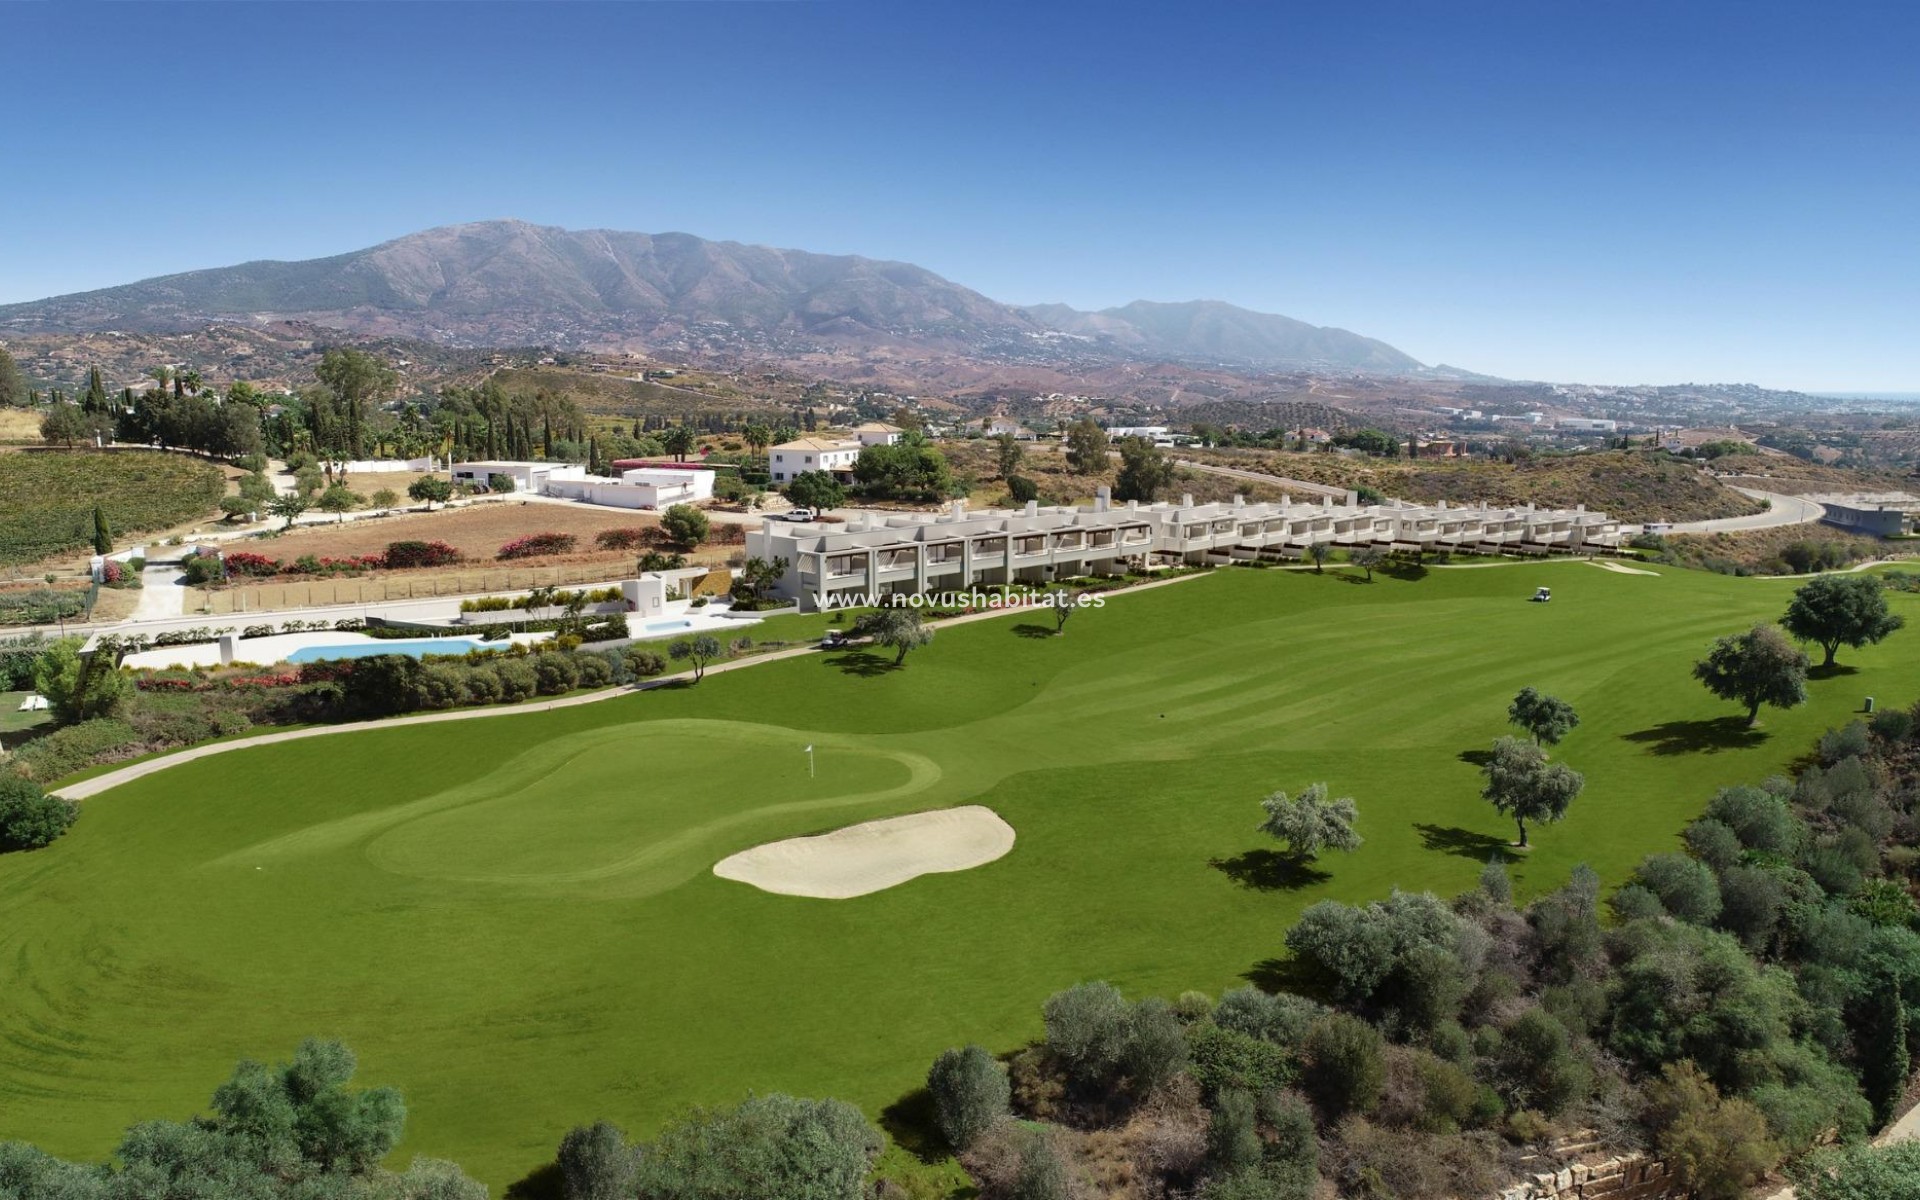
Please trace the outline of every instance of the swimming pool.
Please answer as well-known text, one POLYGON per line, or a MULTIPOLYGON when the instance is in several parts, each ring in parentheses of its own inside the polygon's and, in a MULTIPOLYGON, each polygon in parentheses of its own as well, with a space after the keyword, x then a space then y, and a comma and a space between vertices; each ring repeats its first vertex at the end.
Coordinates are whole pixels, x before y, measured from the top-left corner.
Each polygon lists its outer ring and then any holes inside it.
POLYGON ((689 619, 652 622, 642 626, 643 632, 652 633, 660 633, 693 628, 693 622, 689 619))
POLYGON ((490 647, 485 643, 463 638, 444 638, 407 641, 371 641, 362 643, 302 647, 287 655, 285 661, 296 664, 316 661, 361 658, 385 655, 402 655, 418 658, 428 655, 462 655, 474 650, 503 647, 506 643, 497 643, 490 647))

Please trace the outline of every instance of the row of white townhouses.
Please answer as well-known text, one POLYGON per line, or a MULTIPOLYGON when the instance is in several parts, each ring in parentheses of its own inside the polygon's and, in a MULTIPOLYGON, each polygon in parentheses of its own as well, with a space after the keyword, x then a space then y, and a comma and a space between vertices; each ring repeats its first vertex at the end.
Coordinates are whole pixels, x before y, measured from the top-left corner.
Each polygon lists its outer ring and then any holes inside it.
POLYGON ((1486 506, 1334 506, 1330 498, 1320 503, 1270 502, 1195 503, 1111 504, 1103 490, 1090 506, 968 511, 963 500, 944 512, 853 516, 845 524, 790 523, 770 518, 747 536, 747 555, 786 562, 776 593, 811 611, 830 606, 834 596, 951 591, 1016 582, 1035 583, 1181 564, 1203 565, 1262 559, 1300 559, 1315 542, 1344 547, 1371 545, 1404 552, 1445 550, 1538 556, 1613 550, 1621 540, 1619 523, 1598 512, 1486 506))

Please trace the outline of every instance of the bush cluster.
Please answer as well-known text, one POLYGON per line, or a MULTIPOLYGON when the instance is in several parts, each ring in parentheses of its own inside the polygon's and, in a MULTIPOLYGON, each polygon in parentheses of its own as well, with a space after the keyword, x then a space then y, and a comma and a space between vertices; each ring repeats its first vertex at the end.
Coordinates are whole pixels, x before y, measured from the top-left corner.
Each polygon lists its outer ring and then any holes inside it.
MULTIPOLYGON (((1521 1171, 1521 1157, 1575 1131, 1593 1131, 1615 1152, 1643 1150, 1674 1165, 1682 1185, 1701 1200, 1735 1200, 1768 1169, 1833 1137, 1849 1144, 1896 1111, 1920 1043, 1920 910, 1911 893, 1920 868, 1920 754, 1914 713, 1894 712, 1828 732, 1799 778, 1721 790, 1686 832, 1687 852, 1651 855, 1610 901, 1615 920, 1605 925, 1599 878, 1582 866, 1565 885, 1517 909, 1502 861, 1490 862, 1477 888, 1450 901, 1408 892, 1359 906, 1326 901, 1309 908, 1286 937, 1292 981, 1330 1004, 1243 987, 1222 997, 1130 1002, 1107 984, 1080 984, 1045 1003, 1045 1041, 1011 1058, 1003 1101, 995 1061, 975 1047, 943 1054, 928 1079, 936 1121, 986 1197, 1014 1196, 1021 1163, 1049 1154, 1080 1174, 1114 1142, 1155 1146, 1130 1166, 1143 1195, 1309 1198, 1324 1177, 1345 1196, 1424 1200, 1495 1193, 1521 1171), (1164 1123, 1185 1088, 1195 1097, 1179 1138, 1164 1123), (1009 1116, 1052 1123, 1044 1134, 1021 1129, 1009 1116)), ((1843 1169, 1862 1179, 1905 1168, 1875 1155, 1818 1154, 1801 1173, 1820 1196, 1854 1196, 1835 1182, 1843 1169)))
POLYGON ((523 536, 503 544, 495 554, 500 561, 569 553, 573 551, 577 542, 576 535, 557 532, 543 532, 523 536))

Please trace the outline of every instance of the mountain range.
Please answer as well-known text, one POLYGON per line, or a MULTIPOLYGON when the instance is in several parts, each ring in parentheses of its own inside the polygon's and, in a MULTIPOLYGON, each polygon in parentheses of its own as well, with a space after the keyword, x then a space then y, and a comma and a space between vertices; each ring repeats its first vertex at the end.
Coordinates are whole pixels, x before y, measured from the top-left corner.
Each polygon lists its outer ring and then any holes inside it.
POLYGON ((913 264, 706 240, 688 234, 579 231, 501 220, 429 229, 359 251, 301 262, 261 261, 159 277, 130 284, 0 307, 0 333, 172 332, 223 322, 298 321, 364 335, 417 338, 454 346, 544 345, 596 349, 804 354, 823 351, 974 357, 1000 361, 1163 360, 1230 366, 1404 374, 1422 371, 1420 362, 1378 339, 1213 301, 1139 302, 1091 313, 1056 303, 1023 307, 1001 303, 913 264))

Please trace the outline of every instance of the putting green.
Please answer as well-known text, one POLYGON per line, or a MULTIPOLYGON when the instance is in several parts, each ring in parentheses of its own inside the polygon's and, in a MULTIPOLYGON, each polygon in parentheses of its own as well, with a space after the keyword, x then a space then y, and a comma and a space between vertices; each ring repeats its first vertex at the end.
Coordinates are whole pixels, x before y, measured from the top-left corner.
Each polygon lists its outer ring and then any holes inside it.
MULTIPOLYGON (((1557 885, 1580 860, 1617 882, 1644 853, 1665 848, 1716 787, 1777 772, 1872 694, 1884 705, 1912 702, 1920 629, 1842 658, 1846 672, 1813 683, 1813 702, 1750 731, 1688 676, 1710 638, 1782 612, 1792 584, 1678 572, 1628 576, 1570 563, 1349 580, 1343 574, 1232 570, 1123 598, 1074 618, 1061 638, 1017 615, 944 630, 901 671, 860 652, 805 656, 600 704, 495 719, 357 732, 217 755, 137 780, 90 800, 75 831, 47 851, 0 857, 0 947, 8 998, 0 1013, 0 1104, 6 1132, 77 1158, 107 1154, 125 1124, 194 1111, 236 1058, 281 1056, 306 1034, 341 1036, 361 1053, 365 1077, 404 1088, 412 1115, 402 1152, 452 1157, 499 1189, 545 1161, 569 1125, 607 1116, 643 1134, 684 1107, 773 1089, 854 1099, 876 1116, 915 1086, 939 1049, 971 1040, 1004 1050, 1035 1033, 1044 996, 1079 979, 1108 978, 1132 993, 1222 989, 1263 973, 1297 912, 1319 898, 1370 899, 1397 887, 1463 890, 1513 831, 1478 799, 1474 755, 1501 733, 1510 696, 1529 683, 1572 700, 1584 720, 1558 754, 1588 776, 1587 794, 1513 869, 1522 895, 1557 885), (960 802, 988 805, 1019 832, 1012 852, 986 865, 836 902, 775 895, 711 876, 715 861, 753 845, 960 802), (1261 795, 1321 780, 1358 800, 1364 848, 1289 869, 1256 834, 1261 795), (1541 582, 1555 589, 1551 605, 1524 602, 1541 582)), ((1893 600, 1920 627, 1920 597, 1893 600)))

